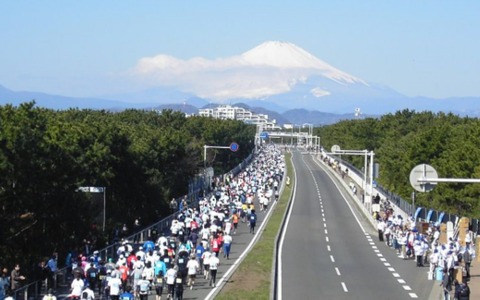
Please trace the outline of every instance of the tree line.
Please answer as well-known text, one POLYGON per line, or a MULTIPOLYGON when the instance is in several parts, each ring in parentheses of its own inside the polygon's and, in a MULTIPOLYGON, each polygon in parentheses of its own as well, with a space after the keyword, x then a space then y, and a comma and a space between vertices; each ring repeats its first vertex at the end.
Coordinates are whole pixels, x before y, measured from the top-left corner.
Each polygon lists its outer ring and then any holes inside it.
POLYGON ((207 165, 213 166, 217 174, 230 170, 250 154, 254 147, 255 126, 232 120, 221 120, 196 116, 186 117, 183 113, 166 110, 161 112, 137 110, 127 110, 119 112, 74 109, 59 111, 36 107, 33 101, 18 106, 6 105, 0 107, 0 218, 2 222, 0 229, 0 255, 3 259, 1 265, 23 258, 38 258, 56 251, 62 253, 75 247, 84 239, 94 234, 98 247, 103 247, 114 227, 125 222, 130 228, 136 218, 141 218, 143 225, 152 223, 169 214, 168 202, 171 198, 187 194, 189 180, 204 170, 203 145, 228 145, 234 141, 240 145, 238 152, 208 150, 207 165), (106 187, 107 219, 106 234, 102 234, 98 216, 103 212, 103 202, 92 194, 79 192, 78 188, 84 186, 106 187))
MULTIPOLYGON (((462 117, 449 113, 417 112, 410 110, 404 110, 377 118, 368 118, 342 121, 333 125, 315 128, 315 134, 321 137, 322 145, 328 152, 333 144, 339 145, 342 149, 355 150, 370 150, 375 152, 375 162, 379 163, 380 167, 378 182, 388 190, 397 194, 408 201, 413 190, 409 181, 410 172, 416 165, 425 163, 434 167, 437 171, 440 178, 480 178, 480 122, 479 118, 462 117)), ((480 183, 439 183, 430 193, 417 193, 416 205, 474 218, 480 218, 480 183)), ((364 157, 341 157, 352 162, 358 169, 362 169, 364 164, 364 157)))

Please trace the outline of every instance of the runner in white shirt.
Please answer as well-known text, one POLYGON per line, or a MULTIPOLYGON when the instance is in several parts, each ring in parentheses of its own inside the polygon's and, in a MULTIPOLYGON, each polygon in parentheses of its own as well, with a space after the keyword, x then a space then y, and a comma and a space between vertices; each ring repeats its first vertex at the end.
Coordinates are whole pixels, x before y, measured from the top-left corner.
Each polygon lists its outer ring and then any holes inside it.
POLYGON ((207 247, 202 256, 202 257, 204 268, 204 275, 205 279, 208 279, 210 271, 209 270, 210 262, 210 258, 212 254, 209 250, 207 247))
POLYGON ((112 300, 119 299, 120 291, 120 289, 122 285, 122 283, 118 275, 119 275, 118 271, 117 274, 108 281, 108 283, 109 293, 112 300))
POLYGON ((199 264, 195 258, 195 257, 196 256, 192 255, 186 266, 187 267, 188 281, 187 285, 190 286, 190 289, 193 289, 193 286, 195 283, 196 274, 199 268, 199 264))
POLYGON ((166 285, 167 283, 168 289, 168 299, 172 299, 174 295, 175 280, 177 276, 177 268, 175 267, 170 267, 172 268, 168 269, 165 275, 166 285))
POLYGON ((73 297, 80 297, 84 286, 84 281, 79 277, 81 276, 77 276, 72 282, 71 284, 71 288, 72 290, 70 295, 73 297))
POLYGON ((214 252, 211 256, 210 259, 210 275, 211 273, 210 285, 213 287, 217 286, 216 285, 216 278, 218 267, 220 263, 219 259, 214 252))

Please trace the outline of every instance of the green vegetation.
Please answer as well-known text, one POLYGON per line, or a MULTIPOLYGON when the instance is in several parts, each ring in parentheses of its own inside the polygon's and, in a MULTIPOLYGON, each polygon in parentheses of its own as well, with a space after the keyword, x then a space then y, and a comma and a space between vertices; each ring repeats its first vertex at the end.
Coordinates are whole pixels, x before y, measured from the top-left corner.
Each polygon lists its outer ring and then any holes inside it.
POLYGON ((219 300, 242 299, 270 299, 271 278, 274 254, 275 240, 283 220, 291 195, 294 184, 293 167, 291 160, 291 154, 286 153, 285 157, 287 170, 287 176, 291 177, 290 185, 286 185, 278 202, 261 236, 249 254, 245 258, 236 271, 232 276, 230 280, 215 299, 219 300))
POLYGON ((182 113, 170 111, 154 112, 131 110, 115 113, 104 111, 82 110, 55 111, 35 107, 34 101, 16 107, 9 105, 0 107, 0 218, 2 222, 0 229, 0 265, 12 266, 16 259, 30 258, 34 261, 57 250, 61 255, 77 247, 88 235, 97 248, 103 247, 115 225, 125 223, 131 228, 135 218, 141 217, 144 225, 150 224, 169 214, 168 200, 186 194, 189 181, 203 169, 203 145, 228 145, 235 140, 241 147, 237 152, 211 149, 207 154, 207 164, 214 167, 217 174, 225 172, 236 166, 252 152, 254 145, 255 127, 241 122, 198 117, 186 118, 182 113), (97 200, 94 194, 75 192, 80 186, 91 186, 106 187, 107 217, 107 229, 104 235, 101 231, 101 218, 103 207, 103 196, 97 200))
MULTIPOLYGON (((476 118, 462 118, 452 114, 425 112, 419 112, 404 110, 393 114, 389 114, 377 119, 369 118, 361 120, 355 120, 343 121, 336 124, 315 129, 313 134, 321 136, 322 146, 328 151, 335 143, 343 149, 360 150, 366 149, 375 151, 375 161, 380 164, 380 172, 378 182, 388 190, 398 194, 408 201, 413 190, 409 182, 409 173, 416 165, 424 163, 431 165, 436 169, 440 178, 480 178, 480 120, 476 118)), ((480 218, 480 184, 440 183, 431 193, 417 193, 417 205, 446 211, 451 213, 474 218, 480 218)), ((352 162, 359 169, 363 168, 363 157, 341 157, 352 162)))

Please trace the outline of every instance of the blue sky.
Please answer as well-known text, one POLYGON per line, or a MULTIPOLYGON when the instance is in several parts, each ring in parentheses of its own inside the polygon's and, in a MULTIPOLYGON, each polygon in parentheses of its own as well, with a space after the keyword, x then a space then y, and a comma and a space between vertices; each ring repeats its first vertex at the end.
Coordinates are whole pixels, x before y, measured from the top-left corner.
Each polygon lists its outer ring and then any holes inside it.
POLYGON ((39 91, 74 96, 98 96, 131 91, 139 86, 128 74, 142 58, 163 54, 186 60, 197 56, 210 60, 238 55, 255 47, 266 41, 279 41, 290 42, 339 69, 364 80, 388 86, 408 96, 425 96, 441 98, 455 96, 480 96, 480 1, 408 0, 387 1, 352 0, 322 1, 305 0, 261 1, 162 1, 158 0, 140 1, 26 1, 19 0, 0 2, 0 85, 15 90, 39 91))

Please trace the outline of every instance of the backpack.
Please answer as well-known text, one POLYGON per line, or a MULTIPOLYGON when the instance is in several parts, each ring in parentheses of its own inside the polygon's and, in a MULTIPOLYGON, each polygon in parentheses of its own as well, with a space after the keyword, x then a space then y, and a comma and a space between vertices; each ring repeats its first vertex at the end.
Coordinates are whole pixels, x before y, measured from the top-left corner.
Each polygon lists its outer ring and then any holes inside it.
POLYGON ((87 292, 85 290, 83 293, 82 291, 81 299, 89 299, 89 296, 87 292))
POLYGON ((471 263, 472 260, 470 252, 467 249, 463 255, 463 256, 465 263, 471 263))

